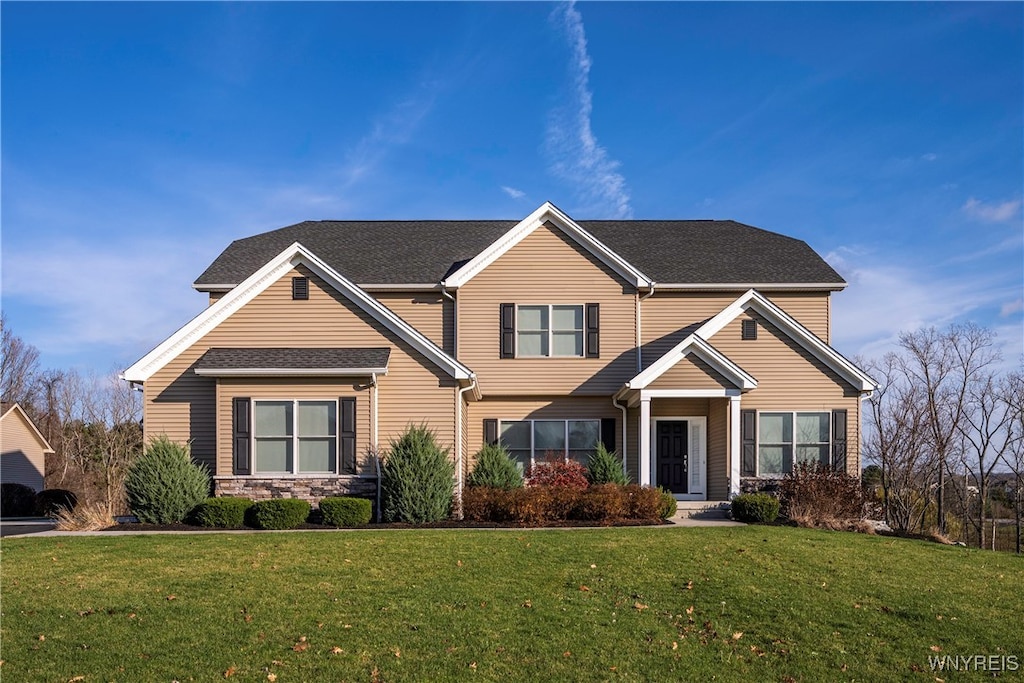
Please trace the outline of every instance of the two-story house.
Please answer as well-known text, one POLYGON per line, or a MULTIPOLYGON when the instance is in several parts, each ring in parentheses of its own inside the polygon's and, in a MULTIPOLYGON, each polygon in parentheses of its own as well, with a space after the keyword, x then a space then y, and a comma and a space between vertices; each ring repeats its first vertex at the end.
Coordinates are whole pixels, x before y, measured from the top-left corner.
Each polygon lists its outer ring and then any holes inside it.
POLYGON ((725 501, 756 480, 781 477, 800 461, 822 462, 859 474, 860 401, 875 387, 870 377, 830 346, 830 296, 846 284, 805 242, 731 221, 576 221, 548 202, 521 221, 310 221, 233 242, 192 285, 209 296, 210 306, 127 370, 123 377, 143 387, 145 433, 191 442, 193 456, 211 467, 218 495, 319 497, 373 491, 377 485, 374 454, 411 424, 427 423, 455 460, 459 490, 476 453, 485 443, 500 441, 525 468, 547 456, 586 459, 600 440, 619 453, 633 481, 667 487, 681 500, 725 501))

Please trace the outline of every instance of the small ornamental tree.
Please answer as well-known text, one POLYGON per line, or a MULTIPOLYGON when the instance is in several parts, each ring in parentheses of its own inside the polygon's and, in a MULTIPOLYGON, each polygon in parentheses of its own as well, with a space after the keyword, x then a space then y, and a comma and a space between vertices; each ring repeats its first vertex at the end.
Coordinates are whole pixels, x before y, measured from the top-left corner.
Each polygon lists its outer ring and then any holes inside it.
POLYGON ((503 445, 495 444, 487 444, 476 455, 475 464, 466 481, 466 485, 470 487, 489 487, 507 490, 523 487, 523 478, 516 462, 509 454, 507 450, 503 445))
POLYGON ((131 464, 124 482, 130 511, 142 522, 158 524, 181 523, 195 507, 206 499, 210 490, 210 477, 205 467, 192 461, 189 445, 172 442, 167 436, 163 435, 151 441, 142 455, 131 464))
POLYGON ((396 440, 392 438, 388 453, 384 456, 381 472, 381 503, 384 522, 406 522, 416 524, 435 522, 446 518, 451 514, 454 480, 454 466, 449 457, 449 449, 442 449, 437 443, 435 434, 424 425, 410 427, 396 440))
POLYGON ((589 482, 593 486, 607 484, 627 485, 630 479, 623 470, 622 461, 614 451, 608 451, 604 444, 599 442, 594 453, 590 457, 587 468, 589 482))

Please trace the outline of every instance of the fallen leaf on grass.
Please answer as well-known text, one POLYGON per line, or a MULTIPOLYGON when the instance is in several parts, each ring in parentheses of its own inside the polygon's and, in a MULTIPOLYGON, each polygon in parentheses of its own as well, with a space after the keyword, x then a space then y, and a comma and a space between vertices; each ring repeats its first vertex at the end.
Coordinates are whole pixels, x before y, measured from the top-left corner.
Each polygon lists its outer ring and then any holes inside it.
POLYGON ((686 590, 692 590, 693 588, 693 581, 691 580, 689 581, 688 581, 685 587, 686 590))
POLYGON ((236 666, 229 666, 227 670, 224 671, 223 676, 225 679, 231 677, 236 673, 236 666))
POLYGON ((68 683, 77 683, 85 680, 85 676, 83 675, 79 675, 69 679, 68 683))
POLYGON ((742 638, 743 634, 743 632, 735 632, 731 635, 733 640, 738 640, 742 638))
POLYGON ((939 652, 943 649, 941 647, 936 645, 933 645, 929 647, 930 650, 934 652, 939 652))
POLYGON ((469 668, 474 671, 476 671, 477 667, 477 663, 474 661, 469 664, 469 668))
POLYGON ((267 680, 271 682, 272 683, 277 680, 277 675, 274 673, 268 673, 267 678, 267 680))
POLYGON ((176 599, 176 595, 172 594, 166 596, 166 600, 168 601, 172 601, 176 599))
POLYGON ((640 603, 641 602, 635 602, 633 607, 638 611, 641 611, 645 609, 648 609, 648 605, 640 603))
POLYGON ((566 658, 571 657, 571 653, 570 651, 566 651, 563 653, 563 657, 566 658))
POLYGON ((588 586, 584 585, 580 585, 579 590, 585 592, 591 591, 590 590, 590 588, 588 586))
POLYGON ((306 636, 301 636, 298 642, 293 646, 292 650, 296 652, 302 652, 308 649, 309 645, 306 636))
POLYGON ((694 608, 693 606, 689 606, 686 610, 686 614, 689 615, 693 614, 694 608))
POLYGON ((522 607, 527 608, 532 608, 532 601, 528 600, 522 604, 522 607))
POLYGON ((330 653, 333 654, 340 654, 344 652, 344 650, 337 646, 335 646, 330 649, 330 653))
POLYGON ((41 641, 45 641, 46 639, 45 635, 40 634, 38 637, 38 640, 41 641))
POLYGON ((400 648, 397 648, 397 647, 393 649, 393 653, 396 658, 400 658, 401 656, 401 652, 400 648))
POLYGON ((458 567, 462 567, 463 565, 462 561, 460 560, 458 560, 456 564, 458 567))
POLYGON ((677 650, 678 648, 678 643, 677 641, 673 641, 671 647, 672 650, 677 650))

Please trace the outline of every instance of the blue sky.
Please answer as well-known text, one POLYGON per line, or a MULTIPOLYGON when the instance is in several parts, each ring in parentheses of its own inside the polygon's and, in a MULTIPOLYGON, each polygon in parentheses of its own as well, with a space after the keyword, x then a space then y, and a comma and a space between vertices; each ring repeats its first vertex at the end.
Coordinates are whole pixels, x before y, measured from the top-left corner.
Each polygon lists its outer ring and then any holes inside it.
POLYGON ((1021 207, 1024 178, 1024 5, 1018 3, 568 4, 532 3, 2 3, 2 308, 15 332, 40 349, 45 367, 125 368, 205 306, 190 284, 231 240, 308 219, 521 218, 548 199, 576 218, 730 218, 805 239, 851 283, 833 298, 833 343, 846 355, 875 355, 889 348, 900 330, 969 320, 997 329, 1009 363, 1019 359, 1024 345, 1024 230, 1021 207))

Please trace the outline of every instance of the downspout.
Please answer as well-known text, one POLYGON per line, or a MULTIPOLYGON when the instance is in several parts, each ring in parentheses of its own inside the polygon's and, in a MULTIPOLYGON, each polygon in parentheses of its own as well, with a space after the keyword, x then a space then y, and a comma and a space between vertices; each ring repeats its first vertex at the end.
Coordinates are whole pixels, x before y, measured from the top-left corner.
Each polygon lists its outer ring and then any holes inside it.
POLYGON ((655 284, 652 280, 649 287, 649 292, 645 295, 641 297, 638 289, 636 300, 636 360, 637 358, 636 368, 637 374, 643 370, 642 357, 642 346, 641 303, 655 293, 655 284))
POLYGON ((627 473, 627 425, 628 421, 627 414, 627 406, 620 405, 613 394, 612 400, 612 404, 621 411, 622 415, 622 462, 623 472, 627 473))
POLYGON ((463 483, 463 460, 464 458, 462 436, 462 419, 463 397, 465 393, 476 388, 477 384, 476 376, 472 375, 470 379, 470 384, 465 387, 459 389, 456 393, 456 443, 457 465, 457 491, 459 502, 458 517, 462 519, 462 509, 461 504, 464 484, 463 483))

